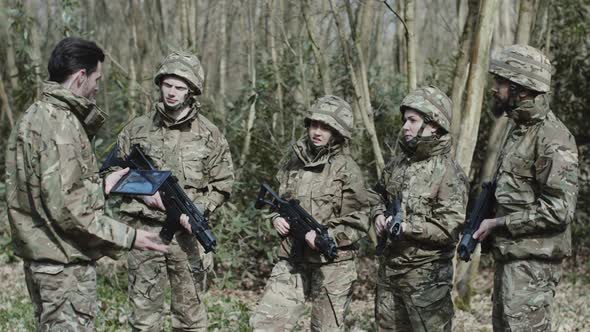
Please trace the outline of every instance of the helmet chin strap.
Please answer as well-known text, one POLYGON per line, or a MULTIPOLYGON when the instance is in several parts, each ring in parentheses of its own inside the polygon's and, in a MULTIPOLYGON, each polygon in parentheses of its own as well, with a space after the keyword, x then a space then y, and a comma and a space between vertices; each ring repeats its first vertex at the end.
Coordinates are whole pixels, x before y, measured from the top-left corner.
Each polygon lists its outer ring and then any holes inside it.
POLYGON ((178 104, 174 106, 171 106, 166 103, 164 98, 162 95, 161 97, 165 110, 169 112, 175 112, 184 109, 184 108, 192 106, 195 101, 195 94, 192 93, 188 93, 183 102, 178 104))

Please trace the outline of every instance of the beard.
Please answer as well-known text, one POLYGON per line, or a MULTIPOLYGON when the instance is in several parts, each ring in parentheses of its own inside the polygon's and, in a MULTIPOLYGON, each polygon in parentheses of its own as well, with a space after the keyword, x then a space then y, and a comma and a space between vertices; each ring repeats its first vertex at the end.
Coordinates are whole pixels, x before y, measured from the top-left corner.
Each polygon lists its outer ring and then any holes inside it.
POLYGON ((511 104, 509 99, 503 100, 497 97, 494 97, 493 108, 492 106, 491 112, 495 118, 499 118, 501 117, 512 109, 511 104))

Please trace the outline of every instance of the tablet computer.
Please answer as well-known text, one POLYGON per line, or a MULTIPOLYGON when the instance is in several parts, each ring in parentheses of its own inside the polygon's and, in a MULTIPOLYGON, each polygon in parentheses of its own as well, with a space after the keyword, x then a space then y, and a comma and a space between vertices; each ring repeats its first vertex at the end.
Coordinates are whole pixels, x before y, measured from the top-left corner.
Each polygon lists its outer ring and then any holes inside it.
POLYGON ((111 194, 128 195, 154 195, 160 187, 166 180, 171 175, 171 171, 147 170, 143 170, 131 169, 127 174, 120 179, 110 192, 111 194))

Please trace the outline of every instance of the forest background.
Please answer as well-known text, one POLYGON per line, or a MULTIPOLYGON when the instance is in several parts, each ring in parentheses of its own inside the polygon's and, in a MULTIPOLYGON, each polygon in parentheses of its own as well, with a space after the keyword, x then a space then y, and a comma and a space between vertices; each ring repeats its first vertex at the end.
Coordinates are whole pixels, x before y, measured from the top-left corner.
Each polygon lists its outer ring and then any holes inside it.
MULTIPOLYGON (((386 161, 397 153, 396 141, 402 125, 398 106, 406 93, 417 86, 433 84, 447 92, 454 102, 452 132, 455 143, 455 156, 470 178, 473 199, 482 181, 490 178, 507 121, 494 119, 488 112, 490 79, 487 69, 490 53, 512 43, 530 44, 544 51, 554 66, 550 107, 575 136, 580 155, 580 190, 573 230, 574 256, 566 261, 567 283, 562 288, 576 294, 590 283, 589 163, 590 127, 590 0, 241 0, 117 0, 0 0, 0 284, 4 290, 11 282, 18 286, 1 296, 0 326, 10 329, 31 328, 33 311, 24 287, 19 259, 13 255, 5 210, 4 157, 7 138, 17 118, 40 94, 42 81, 47 78, 46 64, 52 48, 64 36, 78 36, 96 41, 107 52, 98 104, 110 117, 93 144, 101 162, 120 131, 129 120, 148 111, 159 96, 152 80, 159 61, 172 50, 189 50, 199 55, 206 74, 204 92, 200 99, 204 114, 222 129, 229 142, 237 174, 233 197, 211 220, 219 243, 208 302, 212 330, 247 330, 247 320, 276 258, 277 235, 253 204, 260 182, 273 182, 277 164, 293 142, 304 134, 303 119, 312 101, 326 94, 335 94, 352 103, 356 122, 351 153, 361 166, 370 185, 375 183, 386 161)), ((455 330, 478 324, 485 330, 490 324, 489 315, 478 312, 488 310, 491 262, 485 257, 470 264, 457 264, 455 303, 460 321, 455 330)), ((119 263, 103 260, 99 283, 101 302, 100 330, 118 330, 126 326, 126 277, 123 258, 119 263)), ((359 306, 347 323, 352 330, 373 330, 371 305, 375 267, 373 246, 369 238, 363 242, 359 284, 355 289, 355 302, 359 306)), ((580 307, 570 300, 571 311, 564 311, 560 329, 587 327, 577 312, 590 304, 586 295, 580 307)))

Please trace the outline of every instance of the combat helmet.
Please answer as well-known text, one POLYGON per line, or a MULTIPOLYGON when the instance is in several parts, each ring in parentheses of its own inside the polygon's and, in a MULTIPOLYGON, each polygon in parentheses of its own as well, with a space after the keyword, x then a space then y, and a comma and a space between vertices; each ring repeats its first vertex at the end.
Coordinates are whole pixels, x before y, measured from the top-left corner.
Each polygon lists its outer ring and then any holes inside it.
POLYGON ((305 118, 305 122, 306 126, 309 126, 309 122, 313 120, 320 121, 327 124, 345 138, 350 139, 352 135, 352 130, 354 123, 351 106, 346 101, 339 97, 331 95, 327 95, 318 99, 310 108, 310 113, 305 118))
POLYGON ((424 123, 434 122, 435 123, 446 132, 450 132, 452 115, 452 103, 449 97, 439 89, 433 86, 427 86, 418 88, 408 94, 402 101, 400 106, 400 110, 403 114, 408 107, 421 113, 424 119, 424 123))
POLYGON ((154 78, 155 84, 159 86, 163 77, 167 75, 174 75, 180 77, 185 80, 187 84, 195 94, 200 95, 202 92, 204 80, 204 71, 198 58, 193 53, 179 52, 175 51, 167 56, 160 64, 159 68, 154 78))
POLYGON ((491 57, 489 72, 499 76, 524 87, 544 94, 550 90, 551 76, 551 64, 548 58, 540 51, 530 46, 516 44, 504 48, 491 57))

